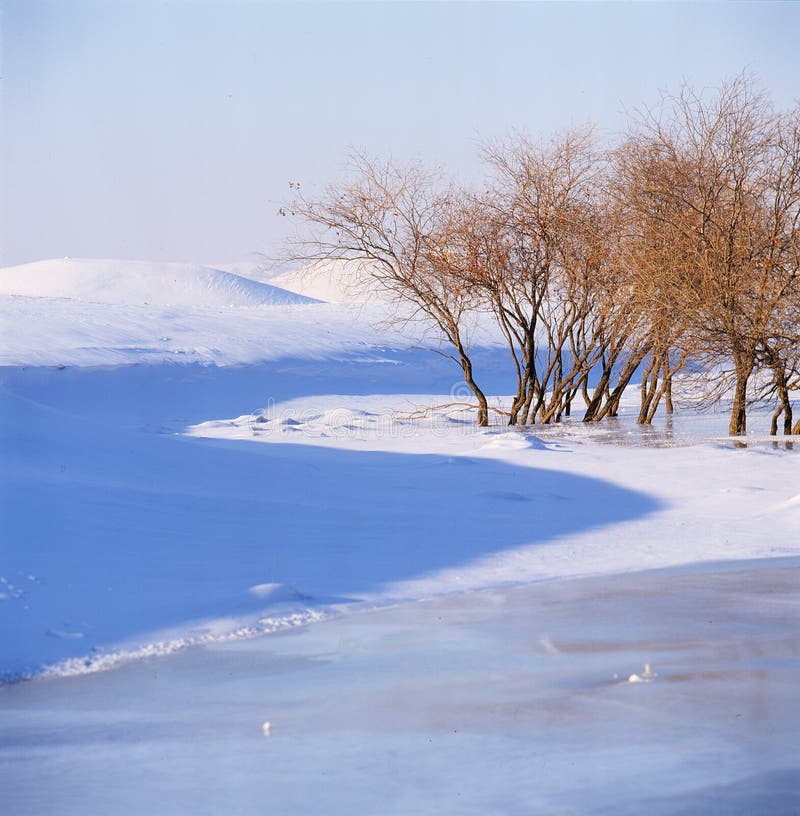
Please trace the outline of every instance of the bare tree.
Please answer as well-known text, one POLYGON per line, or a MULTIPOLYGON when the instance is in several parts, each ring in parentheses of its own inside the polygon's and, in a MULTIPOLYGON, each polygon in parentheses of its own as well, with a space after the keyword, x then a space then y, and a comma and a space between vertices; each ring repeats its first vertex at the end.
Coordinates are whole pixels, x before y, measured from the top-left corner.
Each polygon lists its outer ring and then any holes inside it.
POLYGON ((659 107, 642 115, 629 141, 632 152, 646 160, 644 196, 638 201, 643 215, 661 218, 663 240, 671 242, 680 258, 675 305, 691 323, 692 331, 710 357, 723 357, 731 360, 734 392, 729 429, 730 434, 745 433, 749 380, 758 363, 758 350, 789 283, 777 261, 785 218, 793 205, 784 193, 788 182, 784 171, 779 169, 786 160, 781 150, 779 120, 767 99, 745 75, 723 85, 716 93, 698 93, 686 85, 677 96, 666 96, 659 107))
POLYGON ((760 360, 772 375, 768 390, 777 400, 777 407, 772 418, 770 433, 776 435, 779 417, 783 415, 783 434, 800 433, 800 419, 794 427, 790 392, 800 386, 800 104, 779 118, 769 181, 771 210, 767 225, 769 229, 767 247, 761 262, 771 272, 772 307, 765 319, 757 353, 760 360))
POLYGON ((558 421, 571 413, 577 395, 584 397, 584 422, 616 416, 623 393, 637 372, 641 373, 639 423, 650 423, 663 399, 671 413, 673 376, 689 362, 704 369, 708 400, 733 389, 729 433, 745 433, 748 403, 753 396, 776 401, 773 432, 782 416, 784 433, 795 430, 790 394, 800 381, 800 109, 779 115, 749 77, 743 74, 714 91, 698 93, 688 86, 638 116, 626 140, 609 156, 597 152, 591 128, 574 130, 539 144, 520 136, 483 148, 492 176, 483 195, 456 188, 439 173, 417 164, 402 166, 357 155, 353 160, 354 180, 334 186, 316 200, 299 195, 292 209, 314 229, 291 253, 296 260, 341 259, 365 263, 373 282, 418 316, 424 316, 448 343, 478 404, 478 423, 488 424, 488 403, 477 383, 465 334, 466 316, 476 311, 491 312, 508 347, 517 386, 509 414, 509 424, 558 421))
POLYGON ((625 270, 632 297, 631 309, 638 313, 645 325, 648 350, 641 374, 641 403, 637 422, 650 425, 663 398, 667 413, 672 413, 672 379, 686 363, 693 349, 690 323, 681 295, 687 274, 692 267, 691 253, 687 251, 683 225, 683 203, 674 195, 672 169, 663 159, 663 153, 651 141, 635 137, 626 141, 614 151, 613 172, 609 188, 617 210, 619 268, 625 270))
POLYGON ((420 163, 401 166, 390 162, 380 163, 358 153, 352 159, 353 181, 330 187, 320 198, 310 199, 299 193, 290 211, 305 221, 311 232, 292 246, 289 254, 293 260, 322 260, 339 259, 364 262, 373 282, 403 306, 411 306, 413 313, 402 312, 402 319, 409 320, 422 316, 435 326, 453 350, 451 357, 460 365, 465 381, 478 402, 478 425, 488 425, 488 404, 485 394, 476 382, 464 330, 464 317, 475 305, 473 293, 454 277, 448 249, 456 225, 459 196, 439 171, 426 169, 420 163))
POLYGON ((517 392, 512 404, 510 423, 550 422, 570 413, 572 400, 598 357, 596 344, 587 341, 593 305, 590 292, 604 257, 598 249, 598 181, 603 171, 591 128, 576 129, 537 145, 521 135, 503 144, 485 146, 484 155, 494 171, 493 188, 480 204, 485 215, 481 229, 492 237, 487 267, 474 281, 488 302, 509 345, 517 379, 517 392))

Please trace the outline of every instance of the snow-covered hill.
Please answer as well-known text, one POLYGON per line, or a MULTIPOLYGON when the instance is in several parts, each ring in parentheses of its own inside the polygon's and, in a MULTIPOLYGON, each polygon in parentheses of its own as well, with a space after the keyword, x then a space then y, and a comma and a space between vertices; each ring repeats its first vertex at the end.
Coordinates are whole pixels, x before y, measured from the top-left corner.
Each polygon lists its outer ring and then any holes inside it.
POLYGON ((364 303, 381 298, 380 294, 370 280, 368 271, 363 264, 338 260, 315 262, 299 269, 284 273, 270 279, 270 283, 297 294, 329 302, 346 303, 364 303))
POLYGON ((82 260, 65 258, 41 261, 0 269, 0 294, 33 297, 66 298, 88 302, 143 306, 178 306, 188 308, 216 308, 306 304, 314 302, 313 298, 222 270, 194 264, 166 263, 111 260, 82 260))
POLYGON ((364 304, 323 303, 326 288, 307 281, 316 298, 212 267, 188 264, 110 260, 55 259, 0 269, 0 365, 83 366, 164 362, 196 362, 227 365, 295 357, 318 358, 341 354, 381 342, 373 325, 379 321, 364 304))

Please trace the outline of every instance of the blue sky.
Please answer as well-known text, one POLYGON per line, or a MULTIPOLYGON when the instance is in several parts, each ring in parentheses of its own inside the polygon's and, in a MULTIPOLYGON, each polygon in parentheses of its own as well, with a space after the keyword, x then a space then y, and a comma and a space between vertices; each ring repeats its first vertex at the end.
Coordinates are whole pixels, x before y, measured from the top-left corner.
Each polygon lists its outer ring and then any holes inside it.
POLYGON ((522 128, 535 135, 591 120, 611 136, 625 127, 624 109, 655 102, 660 88, 676 89, 684 78, 699 86, 714 85, 746 68, 754 72, 779 106, 790 106, 800 95, 800 3, 677 3, 281 3, 223 0, 0 0, 2 48, 2 225, 0 265, 61 256, 221 262, 245 259, 255 252, 275 254, 289 225, 276 211, 289 196, 289 180, 313 190, 340 176, 350 147, 400 159, 416 157, 442 162, 460 178, 478 176, 478 142, 522 128))

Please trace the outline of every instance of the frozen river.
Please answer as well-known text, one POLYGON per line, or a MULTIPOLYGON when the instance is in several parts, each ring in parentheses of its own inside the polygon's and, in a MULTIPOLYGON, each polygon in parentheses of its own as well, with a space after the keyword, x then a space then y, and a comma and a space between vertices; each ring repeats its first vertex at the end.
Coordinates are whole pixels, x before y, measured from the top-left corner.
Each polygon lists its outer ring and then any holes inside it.
POLYGON ((0 774, 4 812, 18 814, 445 814, 796 814, 800 808, 800 705, 800 558, 709 565, 482 591, 340 616, 307 628, 135 662, 115 670, 87 676, 36 680, 0 688, 0 774), (627 682, 647 662, 656 676, 648 682, 627 682))

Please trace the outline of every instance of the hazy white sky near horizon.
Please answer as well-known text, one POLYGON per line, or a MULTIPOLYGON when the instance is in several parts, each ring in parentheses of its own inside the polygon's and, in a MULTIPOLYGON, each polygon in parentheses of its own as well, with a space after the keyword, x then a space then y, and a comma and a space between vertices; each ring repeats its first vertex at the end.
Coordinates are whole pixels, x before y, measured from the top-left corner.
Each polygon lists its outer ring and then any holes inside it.
POLYGON ((351 146, 402 159, 416 156, 445 163, 456 176, 473 177, 478 174, 477 143, 520 127, 535 135, 592 119, 609 134, 624 128, 623 109, 654 102, 661 88, 676 89, 684 77, 696 85, 714 85, 748 67, 782 107, 800 98, 800 3, 691 4, 443 3, 279 3, 236 0, 0 0, 2 48, 2 223, 0 265, 64 256, 217 262, 242 260, 259 251, 274 255, 290 225, 276 213, 289 196, 290 179, 317 188, 340 175, 351 146))

